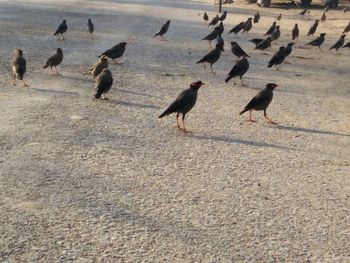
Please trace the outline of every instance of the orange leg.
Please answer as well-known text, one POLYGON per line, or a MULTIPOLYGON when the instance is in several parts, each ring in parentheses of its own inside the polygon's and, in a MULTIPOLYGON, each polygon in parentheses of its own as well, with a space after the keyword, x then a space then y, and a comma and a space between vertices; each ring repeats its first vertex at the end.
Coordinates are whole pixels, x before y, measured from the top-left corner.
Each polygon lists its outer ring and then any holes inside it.
POLYGON ((269 124, 270 123, 276 125, 277 125, 277 123, 271 120, 267 115, 266 110, 264 110, 264 116, 267 120, 269 124))
POLYGON ((252 122, 257 122, 253 119, 252 118, 252 110, 250 110, 249 113, 249 121, 252 122))

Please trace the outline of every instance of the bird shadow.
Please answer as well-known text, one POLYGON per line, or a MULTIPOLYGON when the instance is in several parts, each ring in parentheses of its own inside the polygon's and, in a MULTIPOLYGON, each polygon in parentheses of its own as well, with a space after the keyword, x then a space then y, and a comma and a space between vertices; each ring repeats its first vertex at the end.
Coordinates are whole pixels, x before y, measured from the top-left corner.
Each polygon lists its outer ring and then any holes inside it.
POLYGON ((138 95, 146 97, 155 98, 162 99, 161 97, 155 96, 149 94, 138 92, 133 91, 129 90, 119 89, 114 89, 117 91, 130 94, 138 95))
POLYGON ((319 134, 328 135, 341 136, 350 137, 350 134, 345 134, 334 132, 321 130, 304 128, 300 127, 296 127, 279 125, 277 126, 275 126, 272 128, 279 129, 290 131, 301 132, 319 134))
POLYGON ((116 105, 121 105, 125 106, 141 108, 148 109, 160 109, 160 107, 153 105, 149 104, 145 104, 130 102, 119 100, 109 100, 109 103, 116 105))
POLYGON ((63 94, 70 94, 79 95, 79 93, 75 92, 71 92, 62 90, 58 90, 46 89, 36 88, 32 88, 32 90, 33 90, 44 93, 48 93, 63 94))
POLYGON ((295 151, 296 149, 291 148, 274 144, 271 144, 262 142, 252 141, 235 138, 225 136, 209 135, 200 135, 190 134, 189 136, 196 139, 202 140, 206 140, 220 142, 224 142, 234 144, 241 144, 250 146, 261 147, 273 148, 278 149, 287 150, 291 150, 295 151))

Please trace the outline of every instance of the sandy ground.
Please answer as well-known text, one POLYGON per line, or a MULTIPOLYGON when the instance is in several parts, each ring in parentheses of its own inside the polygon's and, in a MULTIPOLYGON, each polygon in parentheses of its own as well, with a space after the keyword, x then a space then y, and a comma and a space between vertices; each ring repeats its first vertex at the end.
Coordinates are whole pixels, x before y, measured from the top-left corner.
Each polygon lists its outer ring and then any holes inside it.
MULTIPOLYGON (((249 34, 237 40, 251 56, 251 67, 246 76, 247 87, 222 82, 235 60, 227 45, 234 37, 225 35, 226 51, 214 68, 218 73, 213 76, 194 63, 207 52, 207 43, 198 41, 210 31, 197 14, 206 10, 213 16, 216 10, 206 1, 184 1, 180 0, 158 1, 145 0, 119 1, 0 1, 0 92, 0 262, 321 262, 350 262, 350 161, 349 88, 350 49, 336 53, 326 50, 337 40, 350 15, 334 11, 327 12, 328 20, 316 31, 328 33, 323 51, 303 48, 303 43, 312 39, 305 36, 308 28, 321 14, 321 10, 312 10, 310 16, 300 19, 298 10, 259 9, 263 19, 249 34), (94 63, 96 56, 116 43, 125 40, 129 42, 124 65, 110 65, 115 81, 107 102, 92 100, 94 81, 81 73, 94 63), (157 116, 191 82, 199 79, 210 84, 200 90, 197 106, 188 115, 187 128, 192 132, 186 135, 174 128, 175 116, 159 120, 157 116), (259 122, 251 124, 237 114, 255 93, 268 82, 281 84, 267 113, 280 124, 276 126, 265 123, 261 112, 253 114, 259 122), (280 72, 266 68, 267 61, 278 46, 289 42, 291 30, 295 22, 299 23, 302 37, 297 43, 289 65, 283 65, 280 72), (255 52, 249 38, 261 36, 280 12, 284 15, 281 22, 282 36, 266 55, 255 52), (14 48, 23 49, 28 65, 27 79, 31 88, 12 87, 10 77, 10 61, 14 48), (60 77, 40 68, 56 47, 61 47, 65 55, 60 77), (172 20, 167 43, 150 37, 168 17, 172 20), (64 17, 70 29, 65 42, 56 40, 51 34, 64 17), (85 34, 85 24, 89 16, 96 25, 96 38, 90 41, 85 34)), ((226 30, 255 13, 258 6, 237 3, 226 9, 230 12, 225 24, 226 30)))

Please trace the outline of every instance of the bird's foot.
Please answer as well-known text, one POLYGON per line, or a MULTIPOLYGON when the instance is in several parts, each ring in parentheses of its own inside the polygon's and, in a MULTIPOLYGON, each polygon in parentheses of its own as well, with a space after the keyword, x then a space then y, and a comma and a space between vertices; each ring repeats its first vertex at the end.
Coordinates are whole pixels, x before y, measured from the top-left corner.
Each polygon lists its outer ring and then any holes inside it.
POLYGON ((278 125, 278 123, 271 120, 267 120, 267 124, 268 123, 275 125, 278 125))
POLYGON ((101 97, 102 101, 103 100, 109 101, 109 98, 105 97, 101 97))
POLYGON ((30 85, 26 83, 24 83, 23 86, 26 87, 30 87, 30 85))
POLYGON ((255 123, 257 121, 253 119, 248 119, 248 122, 255 123))
POLYGON ((284 60, 284 63, 287 64, 292 64, 286 60, 284 60))

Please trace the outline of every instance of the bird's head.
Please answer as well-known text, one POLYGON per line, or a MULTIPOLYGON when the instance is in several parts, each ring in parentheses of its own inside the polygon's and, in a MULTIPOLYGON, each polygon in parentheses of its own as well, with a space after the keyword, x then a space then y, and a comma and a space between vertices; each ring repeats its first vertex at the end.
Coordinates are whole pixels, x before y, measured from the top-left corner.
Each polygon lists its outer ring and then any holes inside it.
POLYGON ((276 21, 275 22, 274 20, 273 25, 276 25, 276 21))
POLYGON ((231 46, 233 46, 237 45, 237 42, 231 42, 231 46))
POLYGON ((222 44, 216 44, 216 48, 222 50, 220 51, 224 51, 224 45, 222 44))
POLYGON ((169 20, 165 23, 167 24, 170 24, 171 20, 169 20))
POLYGON ((320 36, 323 37, 327 34, 325 33, 321 33, 320 36))
POLYGON ((279 49, 280 51, 284 51, 285 49, 284 45, 283 47, 282 45, 279 49))
POLYGON ((23 55, 23 51, 20 49, 16 49, 15 52, 16 55, 18 55, 22 56, 23 55))
POLYGON ((315 22, 315 24, 318 24, 319 23, 319 19, 318 18, 315 22))
POLYGON ((278 85, 274 83, 268 83, 266 86, 267 90, 268 89, 274 90, 277 86, 278 88, 278 85))
POLYGON ((250 17, 249 16, 248 21, 250 21, 254 18, 250 17))
POLYGON ((346 35, 344 32, 341 36, 342 40, 343 39, 347 36, 346 35))
POLYGON ((224 14, 227 14, 227 11, 224 11, 224 14))
POLYGON ((278 25, 277 24, 276 29, 279 29, 281 27, 278 25))
POLYGON ((295 27, 298 27, 298 24, 296 22, 295 27))
POLYGON ((66 20, 64 18, 63 23, 66 23, 66 20))
POLYGON ((90 18, 89 17, 88 22, 92 22, 90 18))
POLYGON ((57 48, 56 53, 58 54, 62 54, 62 52, 63 52, 61 48, 57 48))
POLYGON ((272 41, 272 38, 270 36, 265 39, 268 41, 272 41))
POLYGON ((286 44, 291 47, 296 43, 292 42, 290 43, 286 44))
POLYGON ((190 84, 190 88, 194 89, 198 89, 197 90, 202 86, 206 84, 204 83, 203 82, 199 80, 200 81, 193 82, 190 84))
POLYGON ((128 44, 126 42, 122 42, 121 41, 120 46, 124 47, 128 44))

